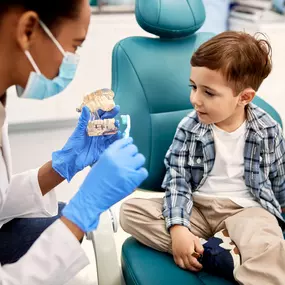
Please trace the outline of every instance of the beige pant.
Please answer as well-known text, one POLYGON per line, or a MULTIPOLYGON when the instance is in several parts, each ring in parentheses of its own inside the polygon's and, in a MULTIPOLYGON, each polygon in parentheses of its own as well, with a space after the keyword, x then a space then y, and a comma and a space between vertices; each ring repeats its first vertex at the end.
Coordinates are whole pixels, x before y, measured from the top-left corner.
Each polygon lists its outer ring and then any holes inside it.
MULTIPOLYGON (((195 235, 202 238, 207 239, 223 228, 227 229, 231 238, 237 246, 241 254, 242 264, 235 272, 235 278, 240 284, 247 285, 285 285, 285 243, 282 232, 275 217, 267 211, 262 208, 242 208, 228 199, 218 199, 199 197, 194 197, 194 204, 190 220, 191 224, 191 232, 195 235)), ((122 205, 120 215, 120 220, 122 228, 142 243, 159 251, 167 252, 171 253, 171 238, 165 227, 165 223, 162 213, 162 209, 163 199, 159 198, 157 199, 131 199, 127 201, 122 205)))

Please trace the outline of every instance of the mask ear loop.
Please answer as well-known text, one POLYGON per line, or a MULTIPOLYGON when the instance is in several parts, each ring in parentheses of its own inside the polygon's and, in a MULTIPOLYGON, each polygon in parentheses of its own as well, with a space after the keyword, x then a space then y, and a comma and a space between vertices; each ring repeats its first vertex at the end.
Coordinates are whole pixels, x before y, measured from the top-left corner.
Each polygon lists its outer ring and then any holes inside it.
POLYGON ((53 35, 46 25, 40 20, 39 19, 39 23, 42 28, 54 43, 62 54, 64 57, 66 54, 66 53, 62 46, 61 45, 53 35))
POLYGON ((24 52, 29 61, 33 67, 37 74, 41 75, 41 73, 38 67, 33 58, 28 50, 25 50, 24 52))

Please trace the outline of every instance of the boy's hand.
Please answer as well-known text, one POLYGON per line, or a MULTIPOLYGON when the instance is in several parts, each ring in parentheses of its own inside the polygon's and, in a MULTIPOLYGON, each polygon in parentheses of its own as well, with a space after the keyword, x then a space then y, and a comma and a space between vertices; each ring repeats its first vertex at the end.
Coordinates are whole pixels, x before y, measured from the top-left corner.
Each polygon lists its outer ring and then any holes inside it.
POLYGON ((172 241, 172 249, 175 263, 181 268, 196 272, 200 271, 202 269, 202 265, 198 261, 192 254, 196 252, 202 255, 204 250, 200 242, 199 238, 191 233, 185 226, 176 225, 170 228, 170 233, 172 241))

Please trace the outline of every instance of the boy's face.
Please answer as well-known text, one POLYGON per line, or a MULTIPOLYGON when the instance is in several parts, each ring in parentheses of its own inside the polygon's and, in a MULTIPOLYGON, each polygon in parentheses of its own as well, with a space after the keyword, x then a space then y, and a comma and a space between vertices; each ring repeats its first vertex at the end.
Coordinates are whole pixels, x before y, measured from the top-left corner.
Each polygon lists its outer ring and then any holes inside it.
POLYGON ((227 121, 232 120, 235 116, 237 112, 244 110, 244 105, 242 110, 241 108, 240 99, 240 95, 234 96, 233 90, 229 87, 224 77, 220 72, 211 70, 205 67, 192 67, 190 82, 192 89, 190 97, 191 102, 193 106, 197 112, 200 122, 204 124, 222 124, 227 121))

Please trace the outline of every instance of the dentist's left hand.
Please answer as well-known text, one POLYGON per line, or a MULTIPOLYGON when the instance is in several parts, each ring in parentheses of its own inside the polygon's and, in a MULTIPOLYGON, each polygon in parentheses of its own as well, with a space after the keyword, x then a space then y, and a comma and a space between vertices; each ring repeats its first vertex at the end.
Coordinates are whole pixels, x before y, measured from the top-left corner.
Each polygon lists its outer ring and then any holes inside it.
POLYGON ((143 166, 145 162, 145 157, 139 153, 137 148, 133 143, 133 138, 123 138, 113 143, 102 155, 98 161, 91 169, 83 183, 75 195, 64 209, 62 213, 64 217, 80 228, 84 232, 89 232, 95 230, 98 225, 100 215, 112 206, 132 193, 148 176, 148 172, 143 166))
MULTIPOLYGON (((121 137, 120 133, 105 136, 89 137, 87 133, 87 128, 90 117, 90 113, 88 108, 84 106, 76 128, 71 136, 63 148, 59 151, 53 152, 52 157, 52 166, 54 170, 64 178, 70 181, 76 173, 82 170, 86 167, 94 164, 99 158, 106 148, 121 137)), ((103 112, 99 113, 101 119, 114 118, 118 114, 120 109, 119 106, 115 106, 115 108, 109 112, 103 112)))

